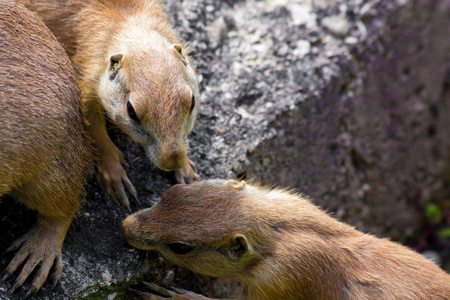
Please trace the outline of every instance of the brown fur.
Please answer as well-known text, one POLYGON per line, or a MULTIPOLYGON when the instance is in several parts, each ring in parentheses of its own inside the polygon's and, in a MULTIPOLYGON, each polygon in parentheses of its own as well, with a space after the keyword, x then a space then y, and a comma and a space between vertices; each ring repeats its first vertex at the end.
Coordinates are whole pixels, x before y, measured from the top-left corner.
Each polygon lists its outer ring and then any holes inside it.
POLYGON ((69 59, 61 46, 39 18, 21 6, 6 0, 0 0, 0 105, 1 109, 0 128, 0 195, 9 193, 19 202, 39 212, 37 224, 32 230, 14 243, 9 250, 20 249, 5 271, 6 278, 25 261, 26 262, 16 282, 16 287, 22 284, 37 264, 42 263, 30 289, 31 293, 37 291, 46 279, 49 270, 56 258, 56 276, 60 276, 62 270, 61 247, 68 228, 79 207, 80 198, 84 192, 84 185, 92 163, 92 153, 89 142, 87 128, 81 108, 80 92, 76 82, 76 76, 69 59))
POLYGON ((98 152, 99 160, 97 164, 100 181, 110 196, 115 198, 115 192, 126 206, 128 201, 123 189, 122 182, 132 194, 136 193, 120 163, 123 159, 121 153, 110 140, 106 131, 104 114, 123 131, 143 146, 147 154, 157 167, 167 171, 176 170, 177 179, 181 182, 189 182, 197 178, 193 165, 187 158, 187 136, 193 127, 200 100, 195 72, 185 48, 177 38, 166 17, 159 1, 137 0, 19 0, 32 10, 38 13, 64 46, 67 52, 80 72, 79 84, 83 92, 83 103, 86 105, 91 134, 98 152), (140 122, 134 121, 126 111, 129 102, 134 109, 140 122), (192 97, 196 98, 193 106, 192 97))
POLYGON ((236 278, 243 283, 241 299, 430 299, 450 299, 450 276, 431 261, 402 245, 361 232, 352 227, 334 219, 314 205, 305 197, 282 190, 265 188, 234 181, 209 180, 194 183, 189 186, 177 185, 169 189, 153 208, 134 213, 123 222, 123 230, 126 240, 136 248, 157 250, 170 261, 195 272, 215 277, 236 278), (174 243, 189 245, 191 251, 185 254, 175 254, 174 243))

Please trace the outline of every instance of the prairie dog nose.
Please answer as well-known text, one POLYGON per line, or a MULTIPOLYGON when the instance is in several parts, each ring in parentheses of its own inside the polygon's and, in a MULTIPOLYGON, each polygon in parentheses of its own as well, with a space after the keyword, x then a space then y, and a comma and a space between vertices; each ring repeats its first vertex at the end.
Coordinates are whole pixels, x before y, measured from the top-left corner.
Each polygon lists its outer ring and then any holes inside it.
POLYGON ((172 171, 180 169, 184 164, 185 162, 186 154, 182 151, 172 151, 172 152, 168 154, 163 156, 160 163, 162 169, 168 171, 172 171))
POLYGON ((122 228, 122 233, 124 238, 128 241, 132 240, 135 235, 134 233, 134 229, 136 225, 136 223, 134 215, 130 215, 123 221, 122 228))

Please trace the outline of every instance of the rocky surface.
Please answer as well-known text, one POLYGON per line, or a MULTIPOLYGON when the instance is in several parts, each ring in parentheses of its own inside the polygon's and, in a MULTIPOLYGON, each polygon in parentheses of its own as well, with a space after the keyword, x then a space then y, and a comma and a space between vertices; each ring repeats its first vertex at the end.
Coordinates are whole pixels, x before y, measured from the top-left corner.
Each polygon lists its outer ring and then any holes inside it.
MULTIPOLYGON (((202 88, 203 102, 197 125, 190 137, 191 143, 190 157, 195 161, 202 178, 224 177, 254 179, 270 184, 293 188, 310 196, 316 204, 326 208, 338 218, 364 231, 410 243, 417 242, 424 223, 417 201, 425 202, 448 188, 445 178, 449 164, 450 134, 450 1, 388 0, 311 1, 273 0, 259 1, 169 0, 165 3, 169 15, 180 36, 189 43, 197 65, 202 88)), ((100 287, 132 277, 147 256, 152 280, 159 281, 165 274, 162 269, 175 270, 175 285, 214 296, 232 296, 236 289, 233 283, 210 280, 167 265, 153 254, 141 253, 126 245, 121 236, 121 222, 128 213, 104 198, 95 182, 91 179, 83 207, 69 230, 63 249, 64 272, 61 283, 52 291, 48 283, 33 299, 72 299, 79 295, 86 295, 100 287)), ((140 204, 132 202, 132 210, 153 205, 174 181, 171 175, 155 169, 147 160, 143 150, 129 138, 111 127, 111 134, 131 166, 126 170, 139 193, 140 204)), ((6 197, 0 205, 0 253, 33 224, 35 216, 6 197)), ((0 285, 0 299, 20 299, 21 292, 9 297, 6 292, 12 281, 0 285)), ((112 291, 103 293, 100 299, 122 298, 120 292, 112 291)), ((13 255, 3 254, 0 258, 0 269, 4 268, 13 255)))

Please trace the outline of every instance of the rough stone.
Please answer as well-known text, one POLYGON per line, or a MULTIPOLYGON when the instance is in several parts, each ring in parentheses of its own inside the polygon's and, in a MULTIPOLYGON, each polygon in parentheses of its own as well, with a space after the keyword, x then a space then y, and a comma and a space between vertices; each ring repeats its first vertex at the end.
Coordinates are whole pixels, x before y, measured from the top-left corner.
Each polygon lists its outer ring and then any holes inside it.
MULTIPOLYGON (((180 36, 189 43, 198 68, 202 86, 203 102, 197 125, 190 137, 191 144, 190 157, 196 162, 201 178, 222 177, 256 179, 264 183, 292 188, 309 195, 314 202, 361 230, 403 242, 414 240, 423 223, 416 203, 419 198, 425 201, 435 191, 443 188, 445 167, 449 165, 450 133, 450 0, 430 1, 348 0, 320 1, 310 7, 303 1, 267 1, 167 0, 166 8, 180 36), (334 31, 322 21, 331 16, 341 16, 347 24, 344 29, 334 31)), ((71 299, 95 289, 132 277, 147 255, 151 265, 146 268, 159 281, 164 275, 163 269, 175 270, 175 285, 217 297, 231 297, 236 290, 233 283, 208 279, 162 263, 155 254, 142 253, 126 245, 121 236, 121 222, 128 213, 102 198, 102 193, 95 182, 90 180, 81 212, 70 227, 63 249, 64 270, 62 280, 53 291, 48 283, 33 299, 71 299)), ((152 206, 173 183, 171 175, 155 169, 148 161, 143 150, 129 138, 112 127, 109 132, 129 163, 128 174, 138 191, 141 205, 132 201, 132 210, 152 206)), ((0 205, 1 252, 32 225, 36 216, 6 197, 0 205)), ((0 285, 0 299, 20 299, 20 293, 9 297, 6 292, 12 281, 0 285)), ((4 269, 12 255, 1 255, 0 269, 4 269)))
POLYGON ((324 27, 337 36, 342 37, 348 34, 350 27, 350 26, 347 20, 342 16, 331 16, 323 18, 321 22, 324 27))

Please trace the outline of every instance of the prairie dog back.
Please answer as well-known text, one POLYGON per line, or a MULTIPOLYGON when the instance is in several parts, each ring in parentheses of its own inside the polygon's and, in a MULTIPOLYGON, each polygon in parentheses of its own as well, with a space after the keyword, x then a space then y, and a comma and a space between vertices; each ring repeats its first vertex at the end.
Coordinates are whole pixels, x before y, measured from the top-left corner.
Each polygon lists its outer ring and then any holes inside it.
POLYGON ((26 234, 13 243, 9 251, 19 250, 3 274, 8 277, 25 262, 12 290, 20 286, 37 266, 38 270, 26 295, 34 294, 42 285, 46 279, 50 269, 55 261, 55 280, 59 279, 62 271, 61 250, 62 244, 71 221, 78 209, 80 200, 84 193, 84 186, 91 167, 93 156, 91 144, 82 110, 80 92, 73 67, 64 50, 49 30, 36 15, 12 1, 0 0, 0 82, 0 109, 2 113, 0 120, 0 195, 9 193, 19 202, 38 211, 38 220, 35 226, 26 234))

